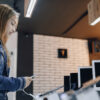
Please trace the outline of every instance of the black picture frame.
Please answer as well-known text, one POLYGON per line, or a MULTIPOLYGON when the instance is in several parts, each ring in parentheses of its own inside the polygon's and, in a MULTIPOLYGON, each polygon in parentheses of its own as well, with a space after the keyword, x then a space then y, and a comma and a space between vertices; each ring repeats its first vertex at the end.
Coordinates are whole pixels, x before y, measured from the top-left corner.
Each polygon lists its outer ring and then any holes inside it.
POLYGON ((59 48, 58 51, 58 58, 67 58, 67 49, 59 48))

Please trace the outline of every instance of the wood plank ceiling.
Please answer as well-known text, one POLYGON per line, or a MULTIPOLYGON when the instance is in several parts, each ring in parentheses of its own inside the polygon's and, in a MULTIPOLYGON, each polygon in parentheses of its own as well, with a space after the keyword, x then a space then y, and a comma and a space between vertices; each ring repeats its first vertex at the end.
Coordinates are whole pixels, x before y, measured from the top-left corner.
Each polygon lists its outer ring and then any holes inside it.
MULTIPOLYGON (((80 18, 85 11, 87 11, 87 4, 88 4, 90 0, 37 0, 37 2, 34 10, 32 16, 33 17, 29 19, 24 17, 24 0, 14 0, 15 1, 14 5, 17 11, 19 11, 21 14, 18 27, 18 31, 20 31, 20 33, 34 34, 40 34, 54 36, 64 37, 75 38, 85 39, 94 38, 100 38, 100 23, 94 26, 90 26, 88 23, 88 15, 84 16, 78 23, 71 28, 68 32, 64 33, 78 18, 80 18)), ((9 2, 14 1, 12 0, 0 0, 0 4, 1 3, 5 1, 9 4, 9 2)))

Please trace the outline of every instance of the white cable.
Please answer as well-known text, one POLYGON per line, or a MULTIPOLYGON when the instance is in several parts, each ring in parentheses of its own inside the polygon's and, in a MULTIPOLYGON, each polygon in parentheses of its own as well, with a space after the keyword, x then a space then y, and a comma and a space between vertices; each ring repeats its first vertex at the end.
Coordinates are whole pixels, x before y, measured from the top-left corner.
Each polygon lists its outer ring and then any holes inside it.
MULTIPOLYGON (((28 93, 23 89, 22 91, 27 95, 28 95, 32 97, 36 100, 38 99, 36 98, 40 96, 38 95, 36 96, 30 93, 28 93)), ((35 79, 33 79, 39 75, 32 75, 31 77, 33 82, 35 79)))
POLYGON ((21 90, 27 95, 29 95, 25 90, 21 90))
POLYGON ((22 90, 25 94, 30 96, 34 98, 36 100, 37 100, 36 96, 35 96, 32 94, 31 93, 29 94, 24 90, 22 90))

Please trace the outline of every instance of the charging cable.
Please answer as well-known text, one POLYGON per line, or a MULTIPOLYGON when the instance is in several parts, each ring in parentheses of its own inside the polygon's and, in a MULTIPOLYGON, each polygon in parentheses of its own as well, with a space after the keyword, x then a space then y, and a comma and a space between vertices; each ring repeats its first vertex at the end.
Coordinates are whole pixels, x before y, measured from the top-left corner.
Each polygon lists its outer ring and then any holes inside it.
POLYGON ((22 91, 27 95, 31 96, 31 97, 35 99, 33 100, 38 100, 39 96, 39 95, 36 96, 30 93, 28 93, 23 89, 22 91))

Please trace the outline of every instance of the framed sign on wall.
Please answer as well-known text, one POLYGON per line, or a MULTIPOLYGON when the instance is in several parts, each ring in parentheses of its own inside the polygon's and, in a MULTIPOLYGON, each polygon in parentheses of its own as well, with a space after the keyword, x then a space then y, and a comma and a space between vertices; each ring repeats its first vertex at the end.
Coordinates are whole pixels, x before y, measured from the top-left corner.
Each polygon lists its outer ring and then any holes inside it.
POLYGON ((67 49, 58 49, 58 58, 67 58, 67 49))

